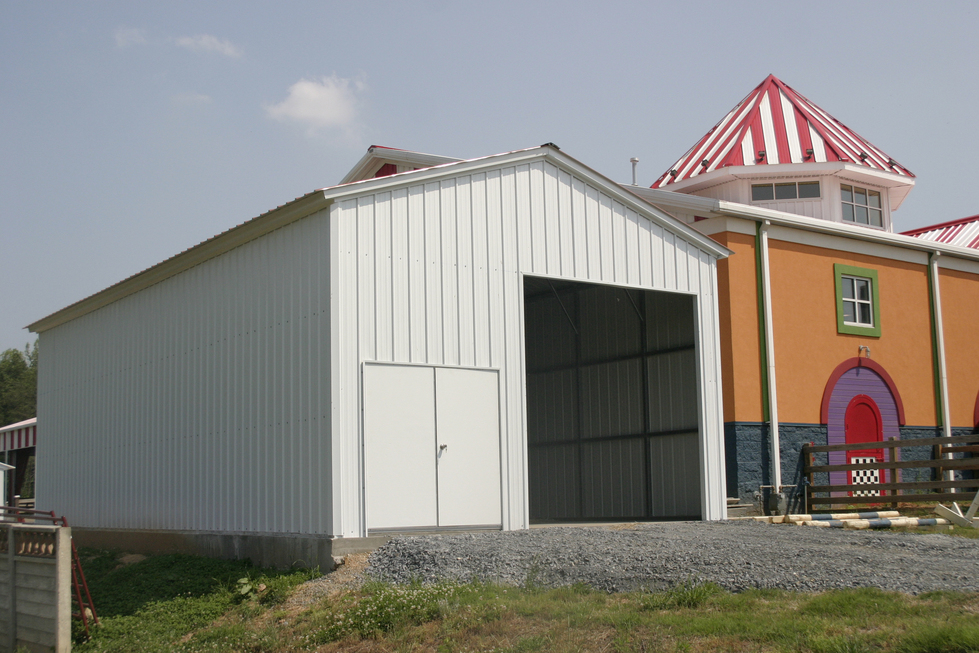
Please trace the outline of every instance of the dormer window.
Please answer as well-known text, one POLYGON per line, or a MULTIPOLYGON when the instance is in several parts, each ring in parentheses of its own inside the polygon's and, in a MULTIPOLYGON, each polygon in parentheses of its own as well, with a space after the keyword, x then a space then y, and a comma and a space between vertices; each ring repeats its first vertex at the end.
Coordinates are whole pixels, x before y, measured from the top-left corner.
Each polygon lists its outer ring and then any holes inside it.
POLYGON ((842 184, 841 189, 842 208, 844 221, 879 227, 883 227, 883 215, 881 206, 881 194, 877 191, 865 189, 860 187, 842 184))
POLYGON ((751 185, 752 201, 792 200, 799 199, 818 199, 820 196, 819 181, 813 182, 802 182, 755 184, 751 185))

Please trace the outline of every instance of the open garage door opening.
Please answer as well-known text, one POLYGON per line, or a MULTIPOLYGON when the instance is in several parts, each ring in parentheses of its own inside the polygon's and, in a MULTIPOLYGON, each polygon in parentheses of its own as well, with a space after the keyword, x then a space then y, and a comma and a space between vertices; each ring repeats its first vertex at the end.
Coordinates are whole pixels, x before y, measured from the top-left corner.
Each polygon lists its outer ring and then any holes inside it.
POLYGON ((524 280, 526 350, 530 519, 534 522, 699 519, 701 515, 701 465, 699 453, 695 299, 689 295, 529 277, 524 280))

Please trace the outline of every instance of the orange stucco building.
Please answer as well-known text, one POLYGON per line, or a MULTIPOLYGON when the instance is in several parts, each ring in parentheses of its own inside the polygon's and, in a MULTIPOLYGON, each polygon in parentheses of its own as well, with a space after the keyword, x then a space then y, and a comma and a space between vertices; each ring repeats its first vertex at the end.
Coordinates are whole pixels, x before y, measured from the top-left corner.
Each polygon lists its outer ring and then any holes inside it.
MULTIPOLYGON (((915 175, 790 87, 770 75, 648 189, 635 189, 636 194, 714 238, 734 253, 719 263, 719 306, 728 494, 745 499, 768 487, 792 496, 801 482, 800 450, 803 443, 837 444, 896 438, 934 437, 972 433, 979 423, 979 238, 965 246, 926 228, 907 235, 893 233, 891 216, 914 186, 915 175)), ((849 463, 846 452, 830 453, 830 464, 849 463)), ((838 472, 833 483, 848 483, 846 472, 838 472)))

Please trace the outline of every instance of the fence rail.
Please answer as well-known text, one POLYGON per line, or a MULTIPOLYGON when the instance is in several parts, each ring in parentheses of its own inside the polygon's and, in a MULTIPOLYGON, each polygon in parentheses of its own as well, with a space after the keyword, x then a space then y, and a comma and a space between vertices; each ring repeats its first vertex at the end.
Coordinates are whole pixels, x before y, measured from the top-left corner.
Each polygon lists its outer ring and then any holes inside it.
POLYGON ((806 509, 836 505, 889 503, 896 508, 899 503, 914 503, 948 501, 971 501, 979 489, 979 479, 962 479, 950 480, 943 478, 947 471, 979 471, 979 434, 962 436, 898 440, 893 438, 887 441, 867 443, 826 445, 805 444, 802 449, 806 509), (815 455, 821 453, 858 451, 888 450, 887 460, 846 464, 816 464, 815 455), (814 475, 877 469, 879 483, 838 483, 816 484, 814 475), (932 447, 932 458, 923 460, 902 460, 901 450, 913 447, 932 447), (902 482, 903 470, 926 470, 934 475, 934 480, 902 482), (950 454, 959 454, 969 457, 945 458, 950 454), (884 482, 890 472, 889 482, 884 482))

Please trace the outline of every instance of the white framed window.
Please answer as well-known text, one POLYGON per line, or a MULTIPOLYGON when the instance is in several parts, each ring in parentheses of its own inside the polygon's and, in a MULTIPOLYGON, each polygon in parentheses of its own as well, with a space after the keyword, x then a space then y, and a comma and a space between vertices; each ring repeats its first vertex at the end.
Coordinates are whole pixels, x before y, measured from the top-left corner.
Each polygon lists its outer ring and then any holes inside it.
POLYGON ((751 201, 762 201, 808 199, 818 199, 820 195, 819 181, 797 182, 755 184, 751 185, 751 201))
POLYGON ((874 327, 872 295, 872 279, 841 275, 842 297, 844 320, 844 324, 857 326, 874 327))
POLYGON ((843 217, 844 221, 879 227, 883 227, 883 216, 880 192, 873 190, 845 184, 841 184, 841 194, 843 217))

